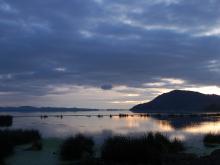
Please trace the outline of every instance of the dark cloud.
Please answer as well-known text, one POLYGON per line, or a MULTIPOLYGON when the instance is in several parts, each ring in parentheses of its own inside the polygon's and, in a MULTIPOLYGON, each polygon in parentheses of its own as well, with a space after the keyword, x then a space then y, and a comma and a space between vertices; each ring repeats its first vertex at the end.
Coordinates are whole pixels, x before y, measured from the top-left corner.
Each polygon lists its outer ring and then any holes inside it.
POLYGON ((101 89, 106 90, 110 90, 114 87, 110 84, 105 84, 101 86, 101 89))
POLYGON ((104 89, 112 89, 112 85, 102 85, 105 84, 112 84, 116 86, 122 85, 140 88, 145 83, 153 82, 159 78, 170 78, 183 79, 189 84, 212 85, 220 85, 220 67, 218 64, 220 60, 219 52, 220 34, 219 10, 220 4, 219 0, 207 0, 202 3, 198 0, 187 1, 179 0, 140 0, 129 2, 125 0, 72 0, 66 1, 56 0, 38 1, 0 0, 0 91, 9 92, 18 92, 24 95, 47 95, 50 90, 49 86, 69 85, 92 86, 104 89))

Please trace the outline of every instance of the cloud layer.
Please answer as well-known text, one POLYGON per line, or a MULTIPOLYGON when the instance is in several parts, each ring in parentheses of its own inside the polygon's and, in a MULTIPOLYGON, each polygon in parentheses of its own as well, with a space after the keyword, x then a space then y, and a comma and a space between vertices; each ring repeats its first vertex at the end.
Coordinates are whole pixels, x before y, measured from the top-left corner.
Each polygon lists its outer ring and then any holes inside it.
POLYGON ((67 1, 55 0, 40 1, 18 0, 0 0, 0 105, 32 105, 45 106, 49 105, 56 106, 105 107, 128 107, 135 103, 150 99, 166 89, 187 88, 202 86, 220 86, 220 10, 220 0, 209 0, 202 2, 198 0, 185 1, 181 0, 138 0, 134 1, 120 0, 71 0, 67 1))

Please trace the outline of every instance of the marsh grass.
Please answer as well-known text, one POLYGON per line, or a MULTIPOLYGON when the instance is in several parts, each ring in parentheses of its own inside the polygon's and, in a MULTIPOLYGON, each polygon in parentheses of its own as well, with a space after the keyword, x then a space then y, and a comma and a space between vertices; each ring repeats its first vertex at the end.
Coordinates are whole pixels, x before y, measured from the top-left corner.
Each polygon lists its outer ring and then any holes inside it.
POLYGON ((40 140, 41 138, 41 136, 39 132, 35 130, 0 130, 0 158, 1 162, 5 157, 11 156, 9 155, 13 154, 14 148, 15 146, 20 145, 26 144, 33 143, 40 140))
POLYGON ((176 139, 172 141, 171 141, 167 138, 161 134, 157 133, 156 134, 150 133, 149 134, 138 138, 133 137, 121 136, 116 136, 109 138, 104 142, 101 153, 101 156, 104 161, 115 162, 120 162, 139 163, 156 164, 160 164, 160 159, 162 154, 173 153, 178 153, 184 150, 184 146, 183 145, 180 141, 176 139))
POLYGON ((78 160, 82 158, 85 155, 93 155, 93 150, 94 142, 92 138, 84 136, 84 135, 79 134, 74 137, 70 137, 65 140, 61 146, 60 155, 61 160, 68 161, 74 160, 78 160))
POLYGON ((41 139, 41 136, 39 132, 35 130, 25 130, 20 129, 16 130, 1 130, 0 133, 0 141, 8 141, 14 145, 14 146, 16 145, 20 145, 30 143, 37 141, 41 139))
POLYGON ((203 141, 203 142, 207 147, 207 144, 220 144, 220 134, 209 133, 205 135, 203 141))
POLYGON ((13 117, 9 115, 1 115, 0 118, 0 127, 8 127, 12 126, 13 121, 13 117))

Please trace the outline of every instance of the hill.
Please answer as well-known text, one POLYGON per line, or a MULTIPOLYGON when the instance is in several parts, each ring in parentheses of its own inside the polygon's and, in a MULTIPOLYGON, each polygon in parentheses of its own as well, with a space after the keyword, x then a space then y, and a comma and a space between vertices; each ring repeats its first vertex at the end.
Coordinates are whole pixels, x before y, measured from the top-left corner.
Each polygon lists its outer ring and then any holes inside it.
POLYGON ((180 90, 173 90, 173 91, 166 93, 160 95, 151 101, 149 102, 137 105, 130 109, 133 112, 208 112, 219 111, 220 113, 220 96, 216 95, 208 95, 197 92, 180 90))

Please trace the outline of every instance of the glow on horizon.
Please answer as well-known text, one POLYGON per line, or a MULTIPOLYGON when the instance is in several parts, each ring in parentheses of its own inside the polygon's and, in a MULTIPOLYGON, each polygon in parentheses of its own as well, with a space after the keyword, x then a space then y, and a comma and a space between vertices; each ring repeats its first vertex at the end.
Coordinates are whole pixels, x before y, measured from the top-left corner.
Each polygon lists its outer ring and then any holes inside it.
MULTIPOLYGON (((49 90, 50 89, 47 95, 37 96, 30 96, 26 97, 25 105, 23 100, 14 100, 11 103, 11 99, 20 94, 10 93, 0 93, 2 95, 1 106, 31 106, 42 107, 46 106, 55 107, 75 107, 84 108, 113 109, 129 109, 135 105, 148 102, 156 97, 161 94, 169 92, 175 89, 195 91, 200 92, 206 94, 215 94, 220 95, 220 87, 216 86, 201 86, 193 84, 187 84, 186 82, 178 79, 167 79, 171 82, 167 85, 161 86, 151 84, 152 86, 133 87, 125 86, 115 86, 110 90, 103 90, 99 87, 87 86, 65 85, 52 86, 48 86, 49 90), (184 84, 181 83, 185 82, 184 84)), ((165 81, 165 79, 162 80, 165 81)))
POLYGON ((203 86, 199 87, 194 87, 184 88, 184 90, 195 91, 205 94, 213 94, 220 95, 220 87, 216 86, 203 86))
POLYGON ((113 101, 110 103, 117 104, 132 104, 133 105, 134 104, 138 104, 146 102, 151 100, 140 101, 132 100, 126 100, 124 101, 113 101))

